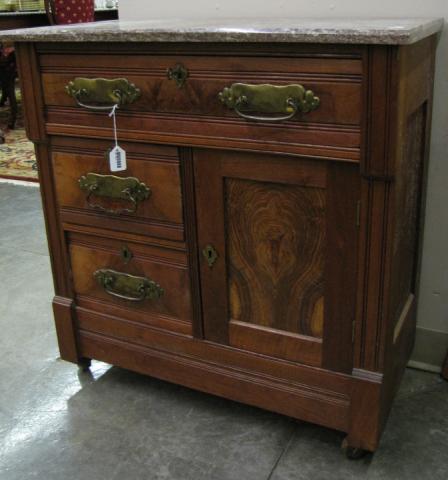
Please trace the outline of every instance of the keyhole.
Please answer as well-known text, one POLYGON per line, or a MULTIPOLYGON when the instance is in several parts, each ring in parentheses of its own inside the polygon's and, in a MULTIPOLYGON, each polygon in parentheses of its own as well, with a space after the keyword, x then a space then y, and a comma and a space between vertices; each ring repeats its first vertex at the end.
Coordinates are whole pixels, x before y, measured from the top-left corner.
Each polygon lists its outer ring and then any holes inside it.
POLYGON ((121 249, 121 257, 124 263, 127 264, 133 257, 133 255, 131 251, 127 245, 124 245, 121 249))
POLYGON ((203 255, 207 261, 210 268, 213 266, 216 261, 218 257, 218 253, 217 252, 212 245, 207 245, 204 249, 202 253, 203 253, 203 255))

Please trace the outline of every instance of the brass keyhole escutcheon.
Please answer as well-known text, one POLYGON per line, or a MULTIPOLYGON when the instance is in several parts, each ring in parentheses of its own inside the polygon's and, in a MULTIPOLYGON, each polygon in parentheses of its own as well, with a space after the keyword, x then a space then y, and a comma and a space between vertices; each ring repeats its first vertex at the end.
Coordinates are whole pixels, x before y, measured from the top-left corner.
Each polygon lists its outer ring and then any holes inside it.
POLYGON ((120 251, 120 255, 122 259, 125 264, 128 264, 133 257, 133 254, 127 245, 123 245, 120 251))
POLYGON ((209 244, 204 248, 202 252, 204 256, 208 263, 209 268, 212 268, 218 257, 219 256, 217 252, 213 246, 209 244))
POLYGON ((178 64, 171 68, 168 68, 167 72, 167 76, 169 80, 174 80, 178 88, 182 88, 186 81, 189 75, 189 73, 187 69, 182 65, 178 64))

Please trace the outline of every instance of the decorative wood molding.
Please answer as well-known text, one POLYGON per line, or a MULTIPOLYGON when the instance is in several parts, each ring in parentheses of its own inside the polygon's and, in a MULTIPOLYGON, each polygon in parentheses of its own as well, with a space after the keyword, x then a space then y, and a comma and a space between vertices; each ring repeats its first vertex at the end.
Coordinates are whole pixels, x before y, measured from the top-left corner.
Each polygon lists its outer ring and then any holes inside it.
POLYGON ((193 322, 193 334, 195 338, 203 338, 204 334, 203 330, 202 309, 200 290, 200 279, 198 254, 199 250, 196 227, 197 223, 196 214, 194 175, 193 157, 191 149, 183 148, 179 148, 179 155, 181 162, 181 175, 184 205, 184 220, 186 240, 188 255, 188 261, 190 272, 190 286, 192 298, 193 322))

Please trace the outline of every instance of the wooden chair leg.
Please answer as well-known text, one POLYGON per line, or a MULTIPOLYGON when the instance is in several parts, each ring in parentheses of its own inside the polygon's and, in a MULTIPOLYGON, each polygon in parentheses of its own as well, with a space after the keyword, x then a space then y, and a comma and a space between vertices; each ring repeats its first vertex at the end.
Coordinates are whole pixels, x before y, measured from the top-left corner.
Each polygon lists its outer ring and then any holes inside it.
POLYGON ((15 77, 11 77, 7 83, 7 97, 9 98, 10 108, 10 117, 8 125, 9 129, 14 129, 15 127, 17 116, 18 107, 17 104, 17 100, 15 90, 15 77))
POLYGON ((7 98, 7 92, 6 83, 4 79, 0 79, 1 98, 0 99, 0 107, 4 107, 6 103, 7 98))

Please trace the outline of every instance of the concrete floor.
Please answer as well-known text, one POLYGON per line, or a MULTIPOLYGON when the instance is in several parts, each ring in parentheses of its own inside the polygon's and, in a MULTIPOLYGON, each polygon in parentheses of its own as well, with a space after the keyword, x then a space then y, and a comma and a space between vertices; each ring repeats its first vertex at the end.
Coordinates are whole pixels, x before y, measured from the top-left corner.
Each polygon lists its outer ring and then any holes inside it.
POLYGON ((77 366, 59 360, 50 304, 53 291, 38 189, 0 184, 0 333, 0 480, 40 479, 45 480, 135 480, 250 480, 391 479, 446 480, 448 476, 448 384, 437 375, 408 370, 391 414, 379 452, 356 462, 346 460, 338 448, 344 434, 193 391, 97 362, 93 363, 91 374, 78 374, 77 366))

